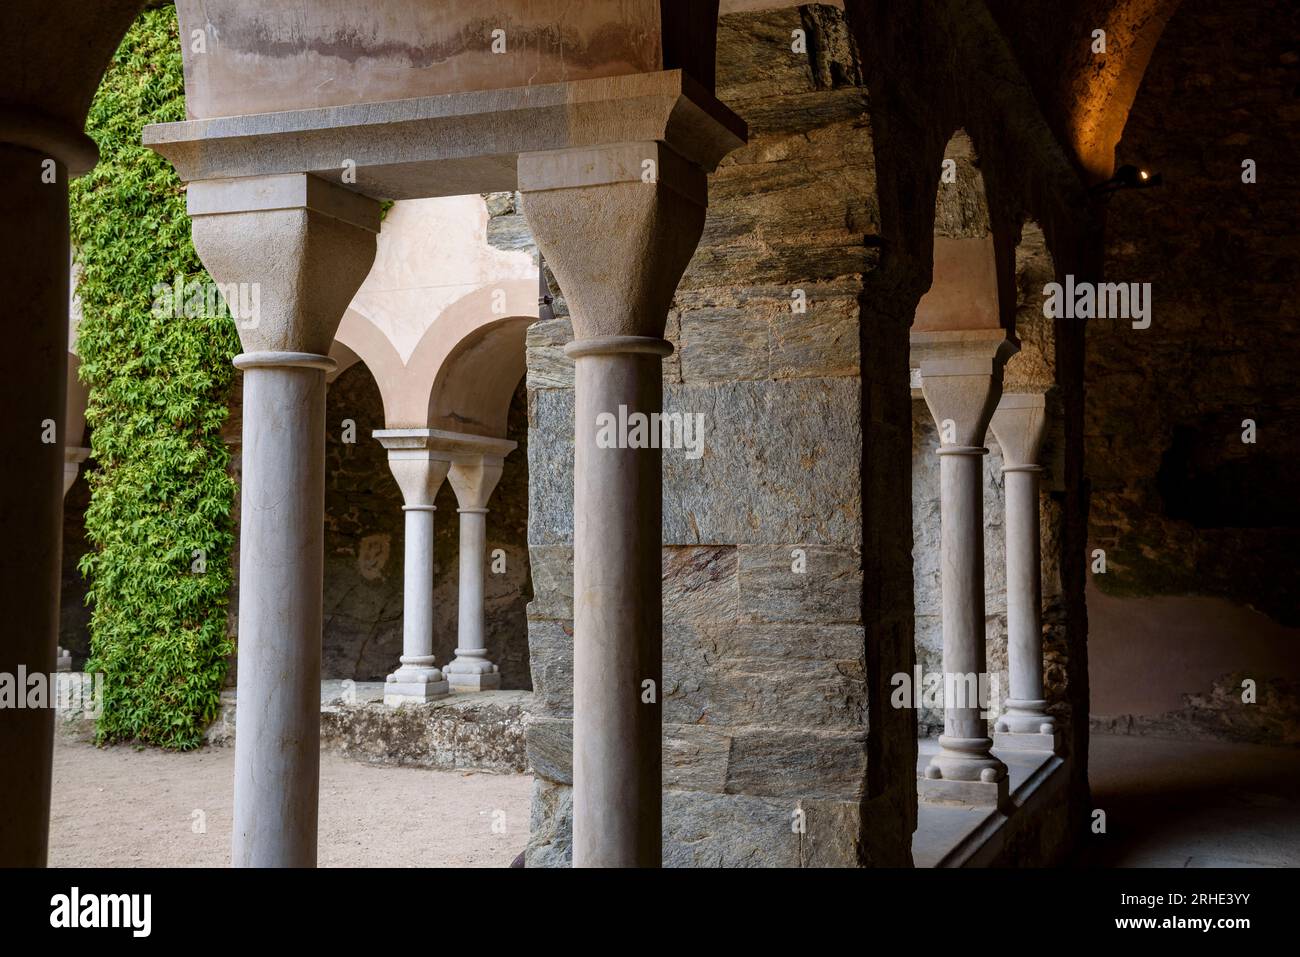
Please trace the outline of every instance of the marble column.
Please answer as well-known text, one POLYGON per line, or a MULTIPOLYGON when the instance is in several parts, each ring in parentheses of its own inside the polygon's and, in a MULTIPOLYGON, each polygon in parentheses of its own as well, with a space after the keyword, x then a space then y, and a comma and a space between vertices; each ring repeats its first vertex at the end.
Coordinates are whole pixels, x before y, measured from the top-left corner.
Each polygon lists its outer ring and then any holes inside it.
POLYGON ((662 358, 672 352, 663 335, 670 300, 701 235, 707 200, 706 175, 660 142, 520 155, 519 182, 528 223, 571 308, 576 339, 565 350, 575 361, 573 854, 574 867, 661 866, 661 752, 662 638, 661 585, 661 456, 658 447, 637 447, 624 435, 612 444, 599 438, 605 416, 621 422, 662 411, 662 358))
MULTIPOLYGON (((7 619, 0 635, 0 674, 49 674, 55 670, 59 612, 62 527, 61 475, 64 465, 69 297, 68 180, 95 166, 96 147, 77 124, 50 119, 39 111, 23 111, 24 90, 11 90, 4 95, 11 105, 0 108, 0 285, 22 316, 6 326, 5 349, 14 360, 0 382, 0 448, 4 448, 4 467, 0 471, 0 523, 6 542, 0 553, 0 597, 7 619)), ((47 708, 0 708, 0 748, 5 770, 0 776, 0 867, 32 867, 46 864, 54 725, 54 711, 47 708)), ((43 84, 34 79, 30 94, 43 84)))
POLYGON ((460 521, 458 631, 454 660, 444 669, 452 689, 469 691, 490 690, 500 688, 499 668, 487 656, 484 615, 484 595, 486 556, 486 530, 487 502, 498 483, 503 470, 504 458, 499 455, 475 455, 458 461, 451 467, 450 480, 458 500, 460 521))
POLYGON ((196 251, 217 283, 256 283, 260 289, 258 314, 236 317, 244 352, 233 360, 244 375, 239 588, 238 681, 239 733, 236 739, 232 859, 234 866, 316 866, 319 777, 319 729, 324 531, 325 379, 334 362, 327 355, 341 317, 372 265, 379 222, 379 203, 305 173, 191 183, 188 198, 196 251))
POLYGON ((387 676, 383 702, 390 706, 425 703, 449 695, 449 685, 442 671, 436 667, 433 647, 434 625, 433 593, 435 569, 435 500, 452 463, 450 455, 431 446, 428 429, 375 431, 374 436, 388 449, 389 465, 403 494, 405 523, 403 610, 403 650, 397 671, 387 676))
POLYGON ((984 805, 1000 804, 1007 797, 1007 767, 994 756, 978 689, 989 686, 986 658, 983 497, 983 457, 989 451, 983 446, 989 422, 1000 395, 1003 365, 1013 348, 999 331, 958 338, 940 355, 920 361, 921 390, 940 433, 941 576, 944 692, 944 734, 939 737, 940 750, 932 759, 917 787, 922 799, 984 805))
POLYGON ((1055 751, 1057 744, 1055 720, 1047 714, 1043 687, 1039 476, 1043 469, 1038 463, 1047 420, 1044 394, 1004 394, 992 418, 991 427, 1002 451, 1005 498, 1005 530, 1009 679, 1010 687, 1004 713, 995 724, 994 746, 1009 749, 1055 751))

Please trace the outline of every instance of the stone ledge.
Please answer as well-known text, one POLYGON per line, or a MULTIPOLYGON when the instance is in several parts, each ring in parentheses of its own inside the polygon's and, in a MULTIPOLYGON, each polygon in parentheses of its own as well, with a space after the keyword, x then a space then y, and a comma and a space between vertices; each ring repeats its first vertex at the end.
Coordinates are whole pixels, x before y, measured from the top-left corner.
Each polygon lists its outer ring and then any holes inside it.
MULTIPOLYGON (((1025 751, 1001 751, 993 751, 1009 768, 1008 795, 1000 808, 989 806, 960 806, 919 801, 917 825, 911 846, 915 867, 987 867, 1006 863, 1007 851, 1017 849, 1017 866, 1050 866, 1059 864, 1068 847, 1066 790, 1068 781, 1068 760, 1045 752, 1025 751)), ((917 768, 921 777, 932 755, 939 749, 936 741, 920 741, 917 768)))

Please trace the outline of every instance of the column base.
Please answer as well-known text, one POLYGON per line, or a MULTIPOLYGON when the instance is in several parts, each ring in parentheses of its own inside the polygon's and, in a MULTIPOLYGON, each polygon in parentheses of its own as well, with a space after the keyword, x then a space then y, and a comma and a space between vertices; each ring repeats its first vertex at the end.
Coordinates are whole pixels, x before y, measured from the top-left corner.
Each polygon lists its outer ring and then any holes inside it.
POLYGON ((469 691, 496 690, 500 688, 499 667, 487 660, 483 649, 472 649, 468 650, 457 648, 455 652, 456 657, 442 669, 453 691, 469 691))
POLYGON ((447 680, 452 691, 470 691, 499 690, 501 684, 500 675, 496 673, 463 673, 447 672, 447 680))
POLYGON ((432 676, 424 674, 412 674, 404 675, 400 672, 388 676, 385 684, 383 701, 386 706, 395 707, 404 704, 421 704, 446 697, 450 694, 449 682, 435 671, 436 680, 429 680, 432 676))
POLYGON ((1060 741, 1060 732, 1055 730, 1049 733, 1038 732, 1032 733, 1001 731, 995 731, 993 736, 994 748, 1000 750, 1058 752, 1060 741))
POLYGON ((1009 790, 1008 776, 1004 773, 998 780, 991 782, 976 780, 972 781, 935 778, 919 775, 917 783, 918 799, 924 803, 979 807, 1000 807, 1008 800, 1009 790))

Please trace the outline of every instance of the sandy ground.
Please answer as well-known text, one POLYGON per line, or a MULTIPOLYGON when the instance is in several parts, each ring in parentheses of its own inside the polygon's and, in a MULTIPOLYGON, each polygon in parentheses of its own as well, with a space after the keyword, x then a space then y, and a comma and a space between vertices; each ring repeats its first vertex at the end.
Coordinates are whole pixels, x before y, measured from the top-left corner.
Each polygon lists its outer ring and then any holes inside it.
MULTIPOLYGON (((234 748, 217 748, 182 754, 120 747, 101 749, 56 733, 49 859, 51 866, 228 866, 230 852, 234 748)), ((318 860, 320 866, 505 867, 524 849, 528 834, 531 776, 451 772, 364 765, 330 753, 321 754, 320 826, 318 860), (504 833, 494 833, 493 820, 504 824, 504 833)))

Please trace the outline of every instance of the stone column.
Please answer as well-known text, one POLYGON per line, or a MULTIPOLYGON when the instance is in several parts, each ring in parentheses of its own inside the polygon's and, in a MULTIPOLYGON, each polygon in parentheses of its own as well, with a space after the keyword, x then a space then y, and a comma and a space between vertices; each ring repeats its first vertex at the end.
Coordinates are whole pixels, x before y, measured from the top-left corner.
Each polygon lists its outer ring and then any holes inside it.
MULTIPOLYGON (((0 107, 0 286, 21 313, 21 320, 6 325, 5 349, 14 360, 0 382, 0 444, 5 463, 0 472, 0 523, 6 543, 0 551, 0 602, 5 610, 5 626, 0 635, 0 674, 49 674, 55 670, 59 611, 62 516, 60 477, 64 464, 69 294, 68 179, 93 167, 97 158, 95 146, 79 127, 19 108, 24 91, 12 90, 4 95, 13 105, 0 107)), ((53 708, 0 708, 0 748, 5 770, 0 775, 0 867, 32 867, 46 864, 54 720, 53 708)), ((23 30, 21 16, 13 29, 23 30)))
POLYGON ((1043 687, 1039 476, 1043 469, 1038 463, 1046 422, 1045 396, 1041 394, 1004 394, 990 424, 1002 451, 1004 464, 1008 647, 1010 690, 1003 715, 996 721, 994 741, 997 748, 1055 751, 1058 742, 1054 719, 1047 714, 1043 687))
POLYGON ((986 805, 1000 804, 1007 795, 1006 766, 990 753, 992 745, 978 695, 979 686, 987 687, 984 575, 983 472, 984 441, 990 419, 1000 397, 1003 364, 1013 348, 1000 331, 971 335, 956 334, 934 358, 923 358, 920 364, 921 390, 940 433, 941 570, 945 733, 939 738, 940 750, 932 759, 918 788, 922 799, 986 805))
POLYGON ((244 372, 238 654, 239 731, 236 740, 232 857, 234 866, 316 866, 322 606, 325 421, 325 379, 334 362, 327 355, 342 315, 372 265, 380 211, 376 202, 304 173, 195 183, 188 190, 195 246, 205 266, 219 284, 254 283, 258 312, 236 317, 244 352, 234 362, 244 372))
POLYGON ((602 422, 626 423, 662 410, 662 358, 672 351, 662 336, 672 295, 701 235, 707 199, 705 174, 663 144, 651 142, 525 155, 519 157, 519 184, 529 225, 572 310, 575 339, 565 350, 575 360, 573 854, 574 867, 661 866, 661 461, 658 447, 637 447, 621 434, 613 444, 600 439, 602 422))
POLYGON ((450 479, 458 500, 460 520, 459 602, 458 640, 454 659, 444 670, 453 689, 474 691, 500 688, 499 667, 488 659, 484 628, 484 592, 486 553, 486 504, 502 475, 504 460, 500 455, 476 455, 456 462, 451 468, 450 479))
POLYGON ((390 706, 424 703, 449 695, 449 686, 442 671, 436 667, 433 646, 434 623, 433 594, 435 569, 434 502, 451 465, 451 458, 447 453, 431 447, 428 429, 375 431, 374 435, 388 450, 390 468, 403 494, 405 519, 403 649, 398 669, 387 676, 383 702, 390 706))

